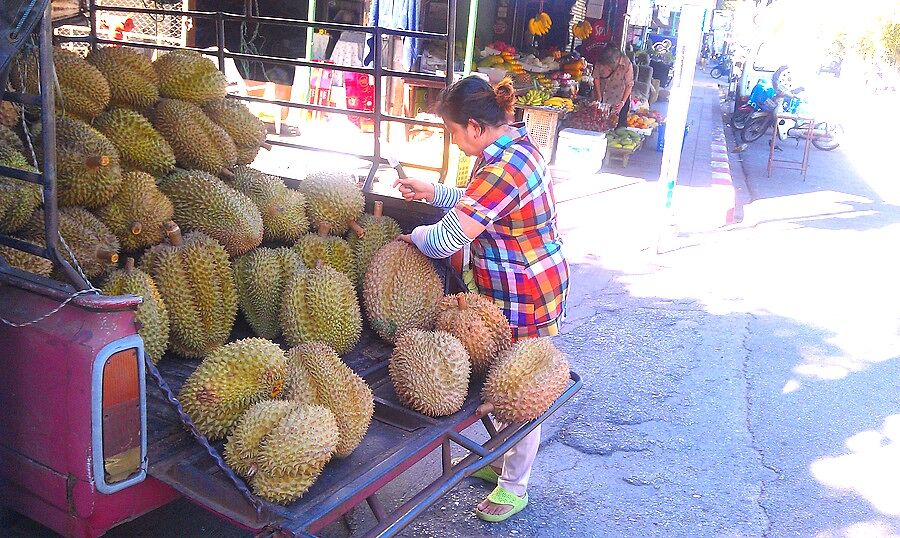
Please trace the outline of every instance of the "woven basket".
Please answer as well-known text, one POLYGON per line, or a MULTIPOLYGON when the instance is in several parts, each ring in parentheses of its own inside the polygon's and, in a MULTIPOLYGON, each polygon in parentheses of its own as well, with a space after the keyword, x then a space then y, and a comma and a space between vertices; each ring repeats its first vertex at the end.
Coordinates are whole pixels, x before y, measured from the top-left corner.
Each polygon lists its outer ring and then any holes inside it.
POLYGON ((82 0, 51 0, 51 18, 54 20, 62 19, 74 16, 87 11, 86 3, 82 0))

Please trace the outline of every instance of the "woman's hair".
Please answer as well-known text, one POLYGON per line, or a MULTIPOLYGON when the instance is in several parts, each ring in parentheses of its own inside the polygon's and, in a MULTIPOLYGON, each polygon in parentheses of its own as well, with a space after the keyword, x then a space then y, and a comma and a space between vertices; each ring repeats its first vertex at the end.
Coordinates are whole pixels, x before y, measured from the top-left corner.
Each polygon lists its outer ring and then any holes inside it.
POLYGON ((612 66, 618 60, 622 53, 616 45, 612 43, 607 43, 600 52, 598 58, 598 63, 603 65, 612 66))
POLYGON ((445 119, 461 125, 467 125, 469 120, 473 120, 483 128, 502 126, 510 121, 515 101, 515 92, 512 83, 509 79, 504 79, 495 88, 478 76, 470 76, 460 80, 443 90, 437 103, 436 113, 445 119))

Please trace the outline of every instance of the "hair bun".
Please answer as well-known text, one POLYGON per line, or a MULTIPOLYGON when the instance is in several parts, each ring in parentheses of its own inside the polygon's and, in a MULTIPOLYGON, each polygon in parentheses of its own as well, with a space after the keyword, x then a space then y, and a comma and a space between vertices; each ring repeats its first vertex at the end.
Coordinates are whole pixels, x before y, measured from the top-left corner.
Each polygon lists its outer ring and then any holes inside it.
POLYGON ((497 84, 494 89, 495 97, 497 103, 501 109, 508 113, 512 112, 514 105, 516 96, 514 87, 511 80, 507 78, 497 84))

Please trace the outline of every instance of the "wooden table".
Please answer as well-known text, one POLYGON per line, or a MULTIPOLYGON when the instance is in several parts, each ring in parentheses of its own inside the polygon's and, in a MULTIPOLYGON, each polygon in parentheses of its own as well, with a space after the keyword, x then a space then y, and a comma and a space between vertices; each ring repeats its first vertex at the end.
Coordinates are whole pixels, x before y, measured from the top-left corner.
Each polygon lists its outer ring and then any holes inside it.
POLYGON ((809 157, 815 122, 814 118, 802 116, 794 114, 782 113, 776 114, 771 141, 767 169, 767 177, 771 177, 773 168, 779 168, 795 170, 799 170, 804 180, 807 174, 809 163, 809 157), (798 126, 806 122, 805 127, 795 127, 793 128, 803 130, 805 140, 802 157, 800 161, 788 159, 775 159, 775 149, 778 138, 778 124, 783 119, 794 120, 798 126))

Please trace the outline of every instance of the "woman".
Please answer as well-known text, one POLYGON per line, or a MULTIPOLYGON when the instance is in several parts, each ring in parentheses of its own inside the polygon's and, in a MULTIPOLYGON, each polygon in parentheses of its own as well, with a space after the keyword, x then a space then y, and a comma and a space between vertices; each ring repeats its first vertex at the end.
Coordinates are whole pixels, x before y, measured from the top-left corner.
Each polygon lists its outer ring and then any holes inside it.
MULTIPOLYGON (((502 83, 495 89, 479 77, 466 77, 443 91, 438 104, 438 112, 454 142, 465 154, 478 158, 468 187, 464 189, 412 179, 400 179, 396 184, 406 200, 423 200, 451 211, 435 225, 416 227, 411 235, 400 237, 414 244, 425 254, 433 258, 445 258, 470 245, 476 285, 480 293, 493 299, 510 321, 513 339, 556 335, 562 317, 568 284, 568 268, 557 231, 555 204, 546 163, 522 124, 509 124, 515 97, 511 82, 502 83)), ((477 517, 492 522, 503 521, 523 509, 528 503, 526 488, 540 441, 539 426, 502 457, 502 467, 486 467, 474 475, 498 485, 476 509, 477 517)))
POLYGON ((626 120, 629 109, 629 102, 634 81, 634 70, 631 62, 613 43, 607 43, 599 55, 598 61, 595 63, 593 73, 595 98, 600 102, 610 104, 614 112, 618 117, 618 126, 627 126, 626 120))

